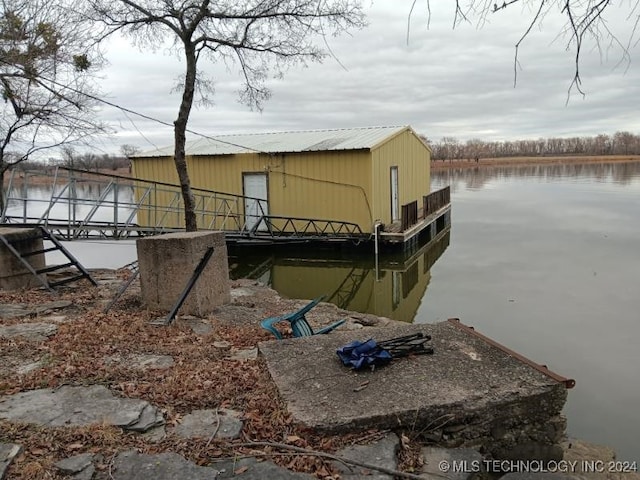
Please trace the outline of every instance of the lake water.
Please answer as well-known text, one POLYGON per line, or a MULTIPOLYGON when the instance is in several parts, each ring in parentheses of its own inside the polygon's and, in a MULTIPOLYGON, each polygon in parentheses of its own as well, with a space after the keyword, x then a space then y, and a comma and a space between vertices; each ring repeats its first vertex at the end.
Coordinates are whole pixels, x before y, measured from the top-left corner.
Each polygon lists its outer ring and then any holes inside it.
MULTIPOLYGON (((637 372, 640 359, 640 162, 633 163, 556 166, 500 167, 432 172, 433 190, 450 184, 452 191, 452 227, 450 233, 409 256, 384 256, 376 263, 372 252, 353 253, 289 251, 285 254, 230 253, 232 276, 259 278, 289 298, 311 298, 322 295, 343 308, 382 315, 409 322, 430 323, 457 317, 486 335, 565 376, 576 379, 566 407, 569 435, 614 447, 620 460, 640 461, 640 376, 637 372)), ((71 242, 70 249, 88 267, 116 268, 136 259, 133 241, 116 242, 71 242)))
POLYGON ((640 163, 598 165, 501 168, 433 173, 434 187, 450 184, 452 188, 453 215, 450 247, 431 269, 431 281, 414 321, 432 322, 455 316, 500 342, 563 375, 576 379, 578 385, 570 392, 566 409, 570 435, 615 447, 620 459, 640 462, 640 349, 638 343, 640 336, 640 163))

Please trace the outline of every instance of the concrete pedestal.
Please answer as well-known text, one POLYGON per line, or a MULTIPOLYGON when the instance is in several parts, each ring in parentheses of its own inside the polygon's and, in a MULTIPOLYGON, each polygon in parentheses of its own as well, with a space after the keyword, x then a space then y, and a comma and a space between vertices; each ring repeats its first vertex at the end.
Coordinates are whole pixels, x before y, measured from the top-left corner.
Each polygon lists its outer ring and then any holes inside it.
POLYGON ((230 287, 227 252, 224 233, 220 232, 181 232, 139 239, 136 243, 140 272, 142 299, 147 308, 168 311, 175 305, 197 266, 209 247, 214 247, 214 253, 180 310, 182 314, 205 316, 218 306, 230 302, 230 287))
MULTIPOLYGON (((37 278, 24 266, 4 244, 0 242, 0 289, 7 290, 13 290, 23 288, 30 288, 41 285, 37 278)), ((43 240, 39 234, 39 230, 34 228, 18 228, 0 227, 0 235, 3 235, 16 250, 22 254, 43 250, 43 240)), ((46 266, 45 257, 44 253, 31 256, 25 258, 35 270, 41 269, 46 266)))

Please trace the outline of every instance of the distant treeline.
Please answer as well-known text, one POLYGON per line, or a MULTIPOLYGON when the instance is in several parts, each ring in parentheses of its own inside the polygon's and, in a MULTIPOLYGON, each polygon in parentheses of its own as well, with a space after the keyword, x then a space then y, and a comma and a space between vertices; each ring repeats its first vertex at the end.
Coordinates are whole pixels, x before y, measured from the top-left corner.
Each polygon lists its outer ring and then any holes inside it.
POLYGON ((594 137, 542 138, 534 140, 524 140, 488 142, 478 139, 472 139, 463 143, 454 137, 444 137, 438 142, 422 137, 432 148, 432 160, 458 160, 467 159, 530 156, 598 155, 640 155, 640 136, 629 132, 617 132, 612 135, 600 134, 594 137))
POLYGON ((117 155, 102 154, 98 155, 85 153, 72 159, 64 160, 57 159, 48 161, 36 160, 26 160, 12 167, 18 171, 27 171, 46 170, 54 166, 59 166, 97 172, 100 171, 111 170, 115 171, 122 168, 128 168, 130 164, 129 158, 117 155))
POLYGON ((99 171, 111 170, 115 171, 122 168, 130 168, 130 163, 129 156, 136 153, 138 148, 128 145, 121 146, 121 154, 94 153, 88 152, 81 153, 77 152, 71 147, 67 145, 61 148, 61 157, 52 157, 46 160, 26 160, 19 163, 12 167, 20 171, 43 170, 53 166, 61 166, 65 167, 98 172, 99 171))

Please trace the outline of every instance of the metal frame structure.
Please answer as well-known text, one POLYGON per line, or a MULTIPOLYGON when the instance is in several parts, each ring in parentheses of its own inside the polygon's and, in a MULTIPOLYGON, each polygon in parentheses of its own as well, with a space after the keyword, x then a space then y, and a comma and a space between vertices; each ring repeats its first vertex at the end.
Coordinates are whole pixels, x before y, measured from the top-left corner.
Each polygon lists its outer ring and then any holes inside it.
MULTIPOLYGON (((61 167, 56 167, 52 173, 11 170, 4 207, 0 215, 0 223, 44 226, 62 240, 93 239, 97 238, 116 240, 179 231, 184 207, 180 189, 177 185, 61 167), (46 198, 28 198, 29 180, 38 176, 46 176, 48 184, 52 185, 50 197, 46 198), (97 194, 91 199, 81 193, 85 190, 95 190, 97 194), (136 222, 140 215, 145 215, 149 221, 144 226, 136 222), (165 207, 156 201, 161 194, 164 200, 165 207)), ((285 242, 292 241, 359 241, 369 237, 357 224, 336 220, 266 215, 261 202, 256 202, 260 209, 258 220, 250 229, 246 228, 243 207, 246 200, 261 200, 250 197, 195 188, 196 212, 203 230, 224 230, 228 240, 285 242)))

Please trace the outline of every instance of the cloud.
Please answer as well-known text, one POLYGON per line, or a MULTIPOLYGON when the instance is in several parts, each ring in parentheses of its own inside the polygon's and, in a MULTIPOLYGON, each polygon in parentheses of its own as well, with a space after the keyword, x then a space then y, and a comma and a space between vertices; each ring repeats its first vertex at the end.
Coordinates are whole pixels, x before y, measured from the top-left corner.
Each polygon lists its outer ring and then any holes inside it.
MULTIPOLYGON (((635 100, 640 95, 640 70, 634 63, 622 62, 621 45, 627 45, 632 56, 638 50, 627 42, 632 24, 624 8, 610 7, 609 28, 619 36, 620 44, 586 45, 580 62, 585 98, 575 92, 567 97, 574 66, 573 51, 566 49, 567 38, 561 35, 565 19, 560 13, 547 15, 542 25, 535 25, 519 50, 518 65, 514 63, 515 45, 528 27, 534 13, 530 8, 510 8, 488 15, 485 22, 471 24, 463 22, 453 30, 453 9, 449 3, 431 1, 431 18, 427 29, 427 3, 418 1, 409 20, 410 2, 377 1, 368 10, 369 27, 344 36, 327 39, 336 58, 329 57, 321 64, 290 68, 282 79, 270 79, 268 83, 273 94, 262 112, 253 112, 237 101, 242 79, 233 68, 201 60, 200 69, 215 81, 214 105, 192 110, 190 129, 213 137, 217 134, 379 125, 410 125, 431 139, 452 136, 464 140, 471 138, 494 140, 563 136, 582 136, 626 130, 637 133, 640 129, 635 100), (407 27, 410 19, 410 33, 407 39, 407 27), (513 85, 517 70, 517 85, 513 85)), ((141 52, 124 40, 118 38, 106 48, 111 65, 105 73, 103 88, 113 102, 169 123, 176 117, 180 97, 176 91, 172 93, 183 67, 178 57, 163 45, 154 52, 141 52)), ((101 114, 118 129, 117 137, 103 141, 105 149, 125 143, 135 144, 144 149, 172 144, 172 129, 105 107, 101 114)))

